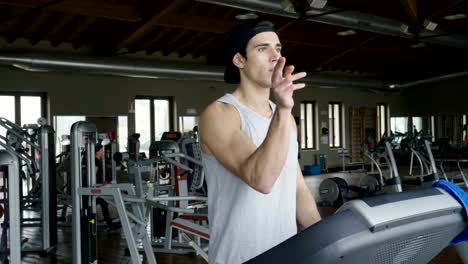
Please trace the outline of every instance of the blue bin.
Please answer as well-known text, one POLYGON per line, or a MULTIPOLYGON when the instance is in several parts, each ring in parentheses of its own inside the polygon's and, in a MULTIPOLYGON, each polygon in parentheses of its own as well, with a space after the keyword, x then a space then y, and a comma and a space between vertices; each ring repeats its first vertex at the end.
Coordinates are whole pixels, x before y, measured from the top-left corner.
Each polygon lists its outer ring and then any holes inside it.
POLYGON ((304 175, 317 175, 321 174, 321 170, 320 165, 305 165, 304 168, 304 175))

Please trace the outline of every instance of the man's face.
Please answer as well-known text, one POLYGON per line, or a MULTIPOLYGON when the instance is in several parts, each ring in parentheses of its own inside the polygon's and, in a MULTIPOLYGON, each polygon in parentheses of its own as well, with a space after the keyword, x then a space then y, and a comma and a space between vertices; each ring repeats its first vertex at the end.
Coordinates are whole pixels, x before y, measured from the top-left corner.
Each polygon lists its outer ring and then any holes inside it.
POLYGON ((246 49, 247 58, 244 62, 243 67, 241 71, 247 79, 263 88, 271 88, 271 80, 274 68, 281 54, 281 44, 277 34, 273 32, 262 32, 253 37, 248 43, 246 49))

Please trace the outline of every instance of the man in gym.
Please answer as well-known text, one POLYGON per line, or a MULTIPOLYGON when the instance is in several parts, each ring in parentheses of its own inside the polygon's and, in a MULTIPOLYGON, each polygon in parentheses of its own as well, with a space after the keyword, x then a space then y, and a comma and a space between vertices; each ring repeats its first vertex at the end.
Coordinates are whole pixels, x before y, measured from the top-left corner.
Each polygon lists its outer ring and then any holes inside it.
POLYGON ((295 90, 303 88, 306 84, 294 82, 306 76, 304 72, 294 73, 294 66, 285 67, 286 59, 281 56, 281 44, 272 24, 268 22, 249 21, 240 25, 233 30, 226 44, 226 54, 230 62, 225 70, 224 78, 227 83, 238 84, 233 94, 227 94, 210 104, 201 115, 200 124, 200 136, 204 166, 207 174, 210 233, 209 258, 210 263, 242 263, 279 244, 297 233, 297 223, 303 229, 321 220, 313 197, 305 183, 298 161, 298 148, 296 126, 291 111, 294 105, 293 94, 295 90), (271 93, 275 99, 276 105, 269 100, 271 93))

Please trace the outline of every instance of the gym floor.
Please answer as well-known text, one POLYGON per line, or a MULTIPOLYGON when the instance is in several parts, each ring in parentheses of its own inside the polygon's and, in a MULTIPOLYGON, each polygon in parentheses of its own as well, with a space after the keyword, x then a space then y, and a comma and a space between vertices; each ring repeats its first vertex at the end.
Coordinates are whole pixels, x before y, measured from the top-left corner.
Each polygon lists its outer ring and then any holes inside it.
MULTIPOLYGON (((125 249, 127 248, 125 240, 123 236, 123 232, 117 232, 109 233, 102 227, 98 232, 98 257, 99 263, 123 264, 132 263, 130 257, 125 255, 125 249)), ((37 254, 27 254, 23 256, 22 263, 32 264, 59 263, 69 264, 73 263, 72 256, 72 229, 69 227, 63 227, 58 229, 58 245, 55 251, 45 257, 42 257, 37 254)), ((202 258, 192 255, 181 255, 156 253, 156 255, 158 264, 199 264, 206 263, 202 258)), ((23 235, 31 241, 39 241, 39 235, 37 232, 25 231, 23 235)))

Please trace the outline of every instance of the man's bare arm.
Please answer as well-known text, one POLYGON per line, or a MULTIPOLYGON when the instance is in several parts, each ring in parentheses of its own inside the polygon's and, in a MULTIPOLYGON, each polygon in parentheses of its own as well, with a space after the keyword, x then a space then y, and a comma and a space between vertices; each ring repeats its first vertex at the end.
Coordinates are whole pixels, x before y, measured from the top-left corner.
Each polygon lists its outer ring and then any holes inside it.
POLYGON ((305 181, 301 170, 298 164, 297 177, 297 181, 296 204, 296 217, 299 224, 304 229, 308 227, 321 220, 321 217, 318 211, 315 200, 305 181))
POLYGON ((200 121, 200 131, 202 147, 205 151, 214 155, 221 163, 225 167, 243 180, 251 187, 263 193, 269 193, 280 174, 286 160, 290 141, 291 127, 296 127, 292 122, 291 110, 294 104, 292 97, 294 91, 305 87, 303 83, 294 84, 293 82, 304 77, 304 72, 293 74, 294 67, 290 66, 284 68, 285 58, 281 57, 276 65, 272 78, 272 92, 277 102, 277 108, 273 115, 268 132, 264 141, 258 148, 253 143, 240 129, 240 119, 235 109, 231 106, 216 102, 210 105, 202 115, 200 121))
POLYGON ((257 148, 250 138, 240 129, 240 119, 237 112, 232 106, 219 103, 214 103, 208 107, 206 111, 202 114, 200 121, 200 131, 202 147, 204 151, 210 153, 214 156, 230 171, 237 175, 251 187, 263 193, 270 193, 274 183, 279 176, 285 163, 290 141, 291 125, 291 113, 287 111, 276 111, 264 142, 257 148))

